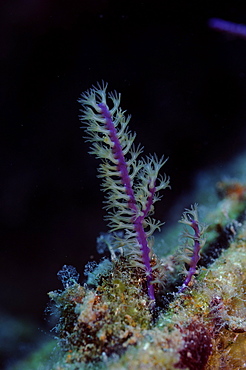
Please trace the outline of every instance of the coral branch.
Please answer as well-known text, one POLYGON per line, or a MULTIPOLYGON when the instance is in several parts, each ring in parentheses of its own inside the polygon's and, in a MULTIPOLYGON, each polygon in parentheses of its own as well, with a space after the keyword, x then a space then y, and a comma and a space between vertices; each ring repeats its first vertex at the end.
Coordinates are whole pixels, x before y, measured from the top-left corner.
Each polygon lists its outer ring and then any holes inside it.
POLYGON ((127 165, 119 138, 118 137, 116 129, 112 120, 112 116, 108 108, 105 104, 101 103, 97 105, 101 108, 101 114, 105 121, 105 126, 109 132, 110 139, 113 144, 112 151, 115 158, 117 162, 117 169, 121 178, 122 185, 125 187, 125 191, 128 197, 128 204, 129 208, 134 212, 132 213, 137 213, 137 209, 136 202, 133 190, 131 184, 131 180, 128 172, 127 165))

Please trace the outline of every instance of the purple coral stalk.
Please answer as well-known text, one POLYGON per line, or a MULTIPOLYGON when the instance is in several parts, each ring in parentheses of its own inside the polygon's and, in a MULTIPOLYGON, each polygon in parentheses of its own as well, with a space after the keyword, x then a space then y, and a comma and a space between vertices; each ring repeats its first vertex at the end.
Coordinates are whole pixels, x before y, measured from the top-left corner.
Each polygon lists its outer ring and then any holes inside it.
POLYGON ((114 94, 106 94, 107 84, 100 87, 95 87, 83 94, 80 100, 84 108, 82 120, 86 125, 86 131, 89 139, 92 143, 92 153, 102 160, 99 170, 99 177, 103 178, 102 190, 107 192, 105 209, 111 210, 107 217, 112 232, 123 230, 124 234, 122 238, 116 233, 114 240, 114 247, 123 246, 125 255, 131 258, 131 264, 145 270, 149 299, 154 300, 153 274, 151 264, 151 250, 149 244, 149 237, 160 227, 161 223, 149 217, 149 213, 153 211, 153 205, 159 198, 157 192, 169 186, 169 179, 158 177, 159 171, 165 162, 163 157, 159 160, 154 156, 150 156, 145 159, 137 159, 143 148, 135 148, 133 143, 136 135, 128 131, 129 117, 125 118, 124 113, 119 106, 120 102, 120 95, 114 94), (113 107, 109 108, 107 101, 107 96, 112 101, 113 107))
POLYGON ((197 208, 196 203, 190 210, 186 210, 183 214, 183 216, 180 222, 189 226, 194 230, 194 235, 190 234, 189 232, 185 231, 184 236, 193 240, 192 252, 192 256, 189 263, 189 269, 185 279, 181 287, 179 288, 178 293, 183 292, 188 286, 191 281, 193 276, 197 273, 197 265, 200 258, 200 251, 206 241, 202 238, 205 228, 200 226, 198 219, 197 208))
MULTIPOLYGON (((153 275, 149 257, 150 249, 147 242, 147 238, 143 228, 144 215, 135 217, 139 213, 138 211, 137 204, 132 186, 130 177, 128 172, 127 163, 125 159, 119 138, 116 129, 112 120, 112 116, 108 108, 104 103, 97 104, 101 110, 101 114, 105 121, 105 126, 109 132, 110 137, 111 141, 114 145, 112 148, 112 152, 114 153, 114 157, 117 161, 117 169, 121 178, 121 181, 125 189, 125 193, 129 196, 128 203, 128 207, 132 212, 134 216, 132 220, 137 237, 142 253, 143 260, 145 267, 147 280, 148 292, 150 299, 153 300, 155 299, 154 293, 154 289, 153 284, 150 283, 153 281, 153 275)), ((151 192, 146 209, 150 209, 153 203, 153 197, 151 192)))

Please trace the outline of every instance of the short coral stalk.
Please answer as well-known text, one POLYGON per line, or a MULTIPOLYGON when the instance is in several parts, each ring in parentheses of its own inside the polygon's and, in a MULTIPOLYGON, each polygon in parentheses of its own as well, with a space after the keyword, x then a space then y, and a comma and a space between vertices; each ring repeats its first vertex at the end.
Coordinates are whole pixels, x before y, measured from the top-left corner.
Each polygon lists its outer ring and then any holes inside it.
POLYGON ((202 237, 204 230, 204 228, 200 227, 198 219, 197 210, 197 205, 196 205, 191 208, 191 210, 186 210, 183 215, 182 219, 179 221, 191 227, 194 231, 194 235, 189 234, 191 233, 185 232, 184 236, 193 240, 194 244, 193 245, 193 251, 191 259, 189 264, 190 266, 188 272, 184 281, 181 287, 179 288, 178 293, 182 293, 189 285, 191 281, 193 276, 197 273, 197 266, 198 262, 200 259, 200 253, 201 249, 204 244, 204 240, 202 237))

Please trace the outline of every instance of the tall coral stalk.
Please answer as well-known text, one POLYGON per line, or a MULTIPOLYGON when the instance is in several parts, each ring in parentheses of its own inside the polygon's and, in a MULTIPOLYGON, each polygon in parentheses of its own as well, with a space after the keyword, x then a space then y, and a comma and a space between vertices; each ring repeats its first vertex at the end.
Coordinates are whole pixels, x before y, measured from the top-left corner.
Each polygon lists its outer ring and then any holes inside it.
POLYGON ((155 156, 149 156, 145 159, 137 160, 143 148, 134 146, 135 135, 128 130, 129 117, 126 118, 120 107, 120 94, 106 92, 107 85, 95 87, 84 93, 79 101, 84 108, 81 119, 85 126, 88 140, 92 142, 91 152, 102 160, 99 169, 99 175, 103 180, 102 189, 107 192, 105 209, 111 210, 107 216, 111 230, 114 236, 114 247, 123 246, 125 255, 131 258, 132 264, 145 270, 149 299, 154 300, 153 274, 151 264, 151 251, 149 239, 153 232, 161 226, 160 222, 148 217, 153 211, 153 205, 159 198, 157 192, 169 186, 169 179, 165 177, 158 177, 159 171, 166 161, 163 157, 159 160, 155 156), (111 100, 113 107, 109 108, 107 98, 111 100), (114 232, 123 231, 123 237, 114 232))

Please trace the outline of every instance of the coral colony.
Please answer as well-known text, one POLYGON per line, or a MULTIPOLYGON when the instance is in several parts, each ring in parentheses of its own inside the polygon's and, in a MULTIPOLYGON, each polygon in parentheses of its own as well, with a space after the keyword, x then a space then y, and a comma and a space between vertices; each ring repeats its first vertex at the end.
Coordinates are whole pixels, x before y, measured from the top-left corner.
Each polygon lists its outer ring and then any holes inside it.
POLYGON ((185 243, 167 256, 158 256, 154 251, 154 231, 160 229, 161 223, 152 217, 155 202, 160 200, 159 192, 169 187, 169 179, 159 173, 166 161, 163 156, 160 160, 155 154, 140 159, 143 148, 134 144, 136 135, 128 129, 129 118, 120 107, 120 94, 107 92, 107 84, 101 84, 84 93, 79 101, 83 107, 81 119, 87 140, 91 143, 91 153, 101 160, 99 175, 102 180, 102 189, 106 194, 105 207, 108 212, 107 216, 109 232, 98 237, 98 251, 103 253, 107 249, 111 258, 105 256, 99 264, 89 262, 85 269, 86 282, 82 285, 78 283, 79 275, 74 267, 65 265, 58 274, 65 290, 49 292, 49 296, 53 301, 59 320, 55 328, 62 352, 58 361, 45 369, 59 370, 92 369, 164 369, 168 370, 183 369, 195 370, 234 369, 244 368, 246 355, 246 290, 246 185, 235 180, 226 180, 218 183, 213 208, 207 208, 206 223, 210 224, 206 229, 198 220, 197 204, 185 211, 180 221, 185 227, 183 234, 185 243), (207 241, 204 240, 205 228, 207 241), (199 272, 198 277, 193 276, 199 272))

